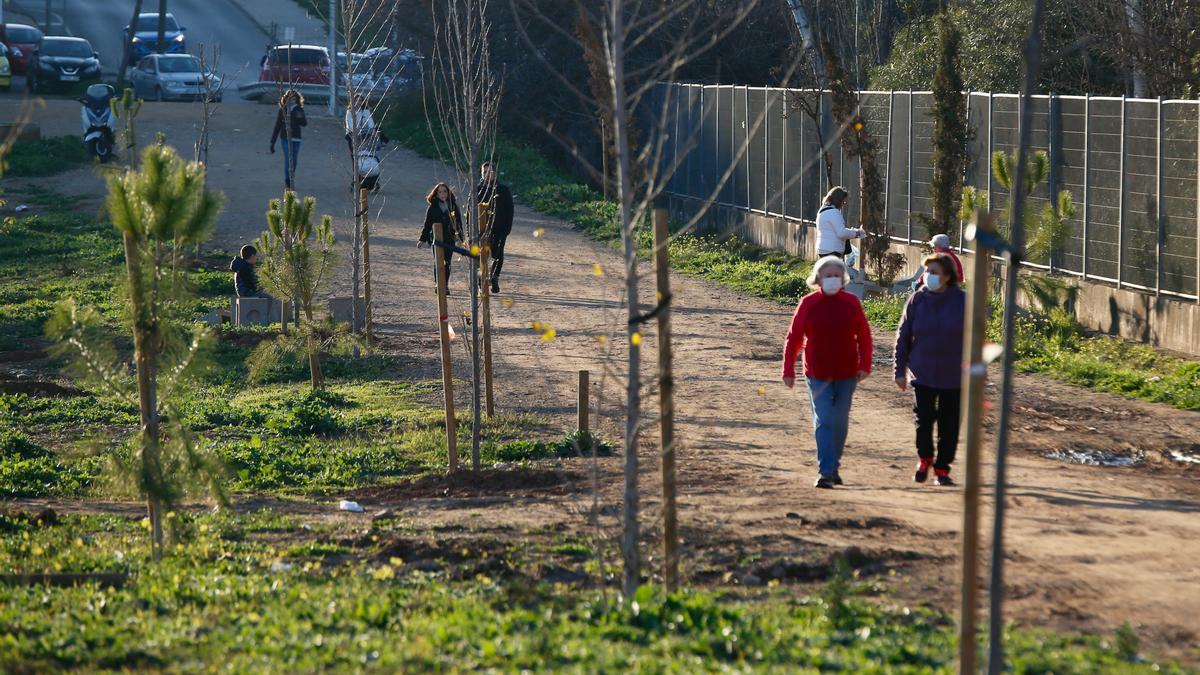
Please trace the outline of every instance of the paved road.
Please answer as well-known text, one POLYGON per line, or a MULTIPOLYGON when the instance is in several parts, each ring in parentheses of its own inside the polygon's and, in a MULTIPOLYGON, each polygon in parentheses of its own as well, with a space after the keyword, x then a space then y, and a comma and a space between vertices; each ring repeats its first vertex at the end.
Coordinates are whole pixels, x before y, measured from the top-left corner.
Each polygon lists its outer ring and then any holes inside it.
MULTIPOLYGON (((197 53, 201 42, 208 48, 219 47, 221 52, 219 71, 228 77, 230 84, 257 80, 259 64, 268 40, 267 36, 236 0, 170 0, 168 9, 187 30, 188 52, 197 53)), ((115 73, 121 61, 123 29, 132 16, 134 0, 65 0, 65 8, 62 12, 68 32, 86 38, 100 54, 104 69, 115 73)), ((155 12, 158 4, 152 0, 143 2, 143 12, 155 12)))

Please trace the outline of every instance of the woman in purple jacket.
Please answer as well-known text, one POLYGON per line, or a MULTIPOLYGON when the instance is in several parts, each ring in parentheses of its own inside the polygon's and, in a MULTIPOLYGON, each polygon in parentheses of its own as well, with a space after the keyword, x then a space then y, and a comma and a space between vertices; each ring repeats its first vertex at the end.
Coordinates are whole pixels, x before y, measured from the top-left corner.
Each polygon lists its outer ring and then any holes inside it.
POLYGON ((911 382, 915 395, 916 444, 919 462, 913 479, 920 484, 926 481, 931 464, 936 475, 935 482, 943 486, 955 485, 949 474, 956 452, 960 417, 963 341, 966 295, 959 285, 954 262, 942 253, 925 258, 926 276, 925 286, 911 295, 901 315, 895 347, 895 382, 902 392, 911 382), (935 459, 933 432, 935 422, 939 430, 935 459))

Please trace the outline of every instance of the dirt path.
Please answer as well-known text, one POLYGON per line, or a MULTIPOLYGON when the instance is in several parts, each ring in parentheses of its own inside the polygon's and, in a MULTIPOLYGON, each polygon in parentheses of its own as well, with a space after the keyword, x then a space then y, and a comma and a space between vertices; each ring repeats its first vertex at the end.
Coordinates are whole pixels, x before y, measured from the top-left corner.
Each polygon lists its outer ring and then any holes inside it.
MULTIPOLYGON (((680 454, 681 519, 694 577, 729 555, 742 559, 797 554, 805 547, 860 547, 869 554, 900 561, 918 554, 933 564, 916 565, 922 575, 912 592, 946 608, 956 602, 961 492, 914 485, 910 397, 895 390, 890 377, 890 334, 877 334, 876 373, 857 394, 845 470, 847 488, 830 492, 813 490, 814 454, 806 394, 787 391, 777 383, 781 343, 790 315, 789 308, 743 296, 702 280, 675 278, 678 431, 686 446, 680 454)), ((1127 620, 1156 642, 1184 649, 1200 640, 1200 474, 1160 460, 1166 449, 1200 451, 1200 415, 1079 390, 1036 377, 1017 377, 1020 411, 1011 476, 1008 583, 1010 616, 1025 623, 1057 628, 1109 631, 1127 620), (1130 450, 1147 454, 1145 465, 1121 469, 1069 465, 1038 456, 1056 449, 1130 450)), ((597 338, 623 329, 617 276, 595 277, 593 266, 619 271, 618 255, 555 220, 519 207, 505 271, 502 298, 495 311, 499 407, 557 417, 571 424, 576 370, 588 368, 596 381, 607 366, 606 413, 617 416, 619 356, 606 363, 603 353, 620 339, 602 344, 597 338), (552 325, 558 336, 545 343, 529 327, 534 320, 552 325)), ((436 359, 432 287, 426 254, 410 250, 422 194, 438 166, 405 153, 389 166, 391 199, 399 206, 378 227, 372 244, 385 334, 408 338, 436 359)), ((488 505, 488 521, 574 519, 562 503, 488 505)), ((657 523, 657 467, 652 444, 643 449, 648 526, 657 523)), ((618 459, 605 468, 607 512, 616 513, 618 459)), ((647 352, 643 374, 653 376, 653 347, 647 352)), ((648 388, 649 416, 656 412, 654 388, 648 388)), ((617 438, 616 419, 608 419, 609 431, 617 438)))
MULTIPOLYGON (((687 552, 686 571, 694 580, 731 580, 752 584, 769 577, 800 581, 818 577, 793 561, 854 547, 852 555, 903 569, 909 579, 892 591, 906 602, 925 601, 950 610, 956 606, 961 490, 914 485, 910 398, 894 389, 890 375, 890 334, 877 334, 876 372, 857 392, 844 467, 846 487, 832 491, 813 490, 814 455, 806 393, 786 391, 778 382, 779 355, 791 308, 746 297, 704 281, 675 277, 675 336, 682 532, 687 552)), ((1008 613, 1022 624, 1106 633, 1127 620, 1158 649, 1194 659, 1200 637, 1200 468, 1162 460, 1172 450, 1200 453, 1200 415, 1063 386, 1041 377, 1019 376, 1009 522, 1008 613), (1138 452, 1147 458, 1136 467, 1104 468, 1060 463, 1041 456, 1064 448, 1138 452)), ((572 424, 576 370, 586 368, 605 385, 601 425, 616 438, 620 372, 600 375, 620 362, 603 358, 619 339, 602 344, 597 337, 622 329, 617 276, 594 276, 593 266, 619 271, 616 253, 590 241, 565 224, 518 207, 500 301, 495 302, 497 404, 502 410, 529 412, 572 424), (545 343, 528 327, 535 320, 553 325, 558 338, 545 343)), ((385 164, 386 186, 372 204, 372 257, 377 324, 386 348, 403 349, 418 364, 405 376, 436 373, 437 343, 430 253, 414 249, 427 190, 448 172, 436 163, 399 150, 385 164)), ((273 113, 268 106, 225 108, 217 121, 210 183, 228 196, 216 240, 231 248, 261 231, 266 200, 280 190, 281 157, 265 152, 273 113)), ((587 494, 486 500, 375 500, 422 521, 504 525, 553 524, 584 528, 587 494)), ((305 135, 298 181, 334 218, 345 242, 348 170, 340 128, 315 114, 305 135)), ((138 127, 146 134, 163 127, 171 140, 192 138, 196 108, 148 104, 138 127)), ((659 514, 652 417, 643 449, 645 522, 653 534, 659 514)), ((603 527, 611 534, 617 523, 620 458, 601 461, 603 527)), ((81 170, 46 182, 61 190, 98 195, 99 180, 81 170)), ((44 126, 75 133, 73 105, 54 105, 42 116, 44 126)), ((463 264, 455 271, 452 317, 465 310, 463 264)), ((647 334, 643 375, 653 376, 653 334, 647 334)), ((653 389, 646 389, 649 416, 655 411, 653 389)))

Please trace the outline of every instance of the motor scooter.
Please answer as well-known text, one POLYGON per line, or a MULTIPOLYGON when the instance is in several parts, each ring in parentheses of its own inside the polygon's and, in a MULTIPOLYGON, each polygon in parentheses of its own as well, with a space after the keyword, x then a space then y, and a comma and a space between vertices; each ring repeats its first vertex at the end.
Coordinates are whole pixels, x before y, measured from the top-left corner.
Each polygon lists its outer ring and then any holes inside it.
POLYGON ((82 104, 81 119, 83 131, 83 141, 90 156, 97 158, 102 163, 107 163, 115 157, 115 119, 109 102, 116 96, 112 86, 105 84, 93 84, 86 89, 84 97, 77 100, 82 104))

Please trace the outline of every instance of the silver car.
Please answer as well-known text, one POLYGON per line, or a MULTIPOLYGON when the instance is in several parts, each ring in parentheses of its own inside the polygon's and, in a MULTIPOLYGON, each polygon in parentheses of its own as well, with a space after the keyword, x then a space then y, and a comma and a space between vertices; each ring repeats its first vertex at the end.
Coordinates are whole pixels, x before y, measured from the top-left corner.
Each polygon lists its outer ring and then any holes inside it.
POLYGON ((205 92, 204 78, 209 78, 213 101, 221 101, 221 82, 219 77, 212 73, 205 74, 201 72, 200 60, 195 56, 184 54, 152 54, 142 58, 130 72, 129 79, 135 95, 143 99, 160 101, 177 100, 200 100, 204 98, 205 92))

